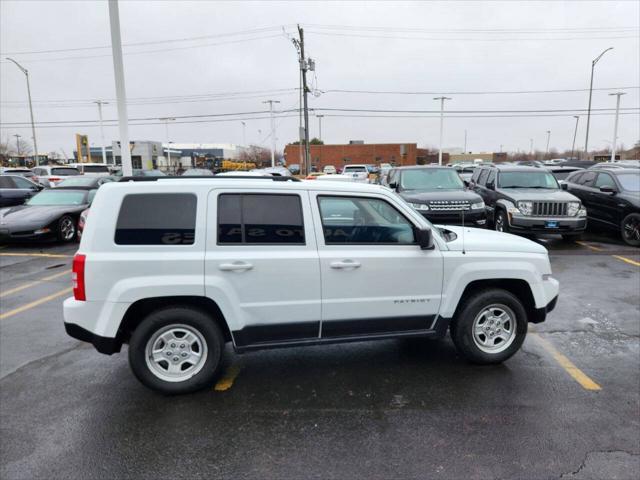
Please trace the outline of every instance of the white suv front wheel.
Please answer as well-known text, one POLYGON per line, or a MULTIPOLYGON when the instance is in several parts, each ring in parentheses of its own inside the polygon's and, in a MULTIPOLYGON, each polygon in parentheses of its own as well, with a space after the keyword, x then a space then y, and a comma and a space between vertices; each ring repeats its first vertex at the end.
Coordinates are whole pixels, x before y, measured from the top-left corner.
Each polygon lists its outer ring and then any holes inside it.
POLYGON ((219 328, 212 318, 200 310, 185 306, 164 308, 150 313, 135 330, 131 337, 129 345, 129 359, 131 368, 136 376, 145 386, 166 394, 179 394, 192 392, 206 387, 212 384, 220 369, 224 347, 224 338, 219 328))
POLYGON ((525 338, 528 326, 527 314, 520 300, 508 291, 496 288, 481 291, 465 299, 450 327, 451 336, 459 352, 470 361, 481 364, 492 364, 502 362, 509 358, 519 350, 525 338))

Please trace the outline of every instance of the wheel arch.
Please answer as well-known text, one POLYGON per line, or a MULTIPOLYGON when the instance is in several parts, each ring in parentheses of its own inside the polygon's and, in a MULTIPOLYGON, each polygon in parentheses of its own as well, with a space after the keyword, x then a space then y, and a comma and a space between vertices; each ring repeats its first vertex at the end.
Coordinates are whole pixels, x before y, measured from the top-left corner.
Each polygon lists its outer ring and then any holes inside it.
POLYGON ((451 321, 455 321, 464 305, 466 299, 475 293, 486 290, 493 289, 499 289, 507 291, 515 296, 521 301, 526 312, 528 321, 534 323, 539 321, 538 317, 540 313, 536 308, 533 293, 529 284, 526 280, 520 279, 515 279, 506 278, 502 279, 492 279, 474 280, 467 284, 460 297, 451 321))
POLYGON ((162 308, 183 306, 197 309, 210 316, 215 323, 219 326, 224 336, 225 342, 233 341, 233 337, 223 313, 219 306, 213 299, 203 296, 165 296, 161 297, 153 297, 141 299, 136 301, 130 305, 125 313, 118 329, 117 338, 122 343, 128 343, 130 337, 133 332, 145 317, 150 313, 162 308))

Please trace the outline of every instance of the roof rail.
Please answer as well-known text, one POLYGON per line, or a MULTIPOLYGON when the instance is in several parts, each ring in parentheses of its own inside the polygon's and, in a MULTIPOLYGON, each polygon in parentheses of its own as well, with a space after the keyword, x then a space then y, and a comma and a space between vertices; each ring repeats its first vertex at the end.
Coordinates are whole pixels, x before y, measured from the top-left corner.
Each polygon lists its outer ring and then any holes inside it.
POLYGON ((295 177, 281 176, 261 176, 225 175, 217 176, 219 175, 208 176, 203 176, 126 176, 122 177, 118 182, 151 182, 172 179, 181 179, 185 180, 194 179, 218 179, 216 180, 225 179, 237 179, 260 180, 269 180, 277 182, 284 182, 289 181, 296 182, 300 182, 301 180, 295 177))

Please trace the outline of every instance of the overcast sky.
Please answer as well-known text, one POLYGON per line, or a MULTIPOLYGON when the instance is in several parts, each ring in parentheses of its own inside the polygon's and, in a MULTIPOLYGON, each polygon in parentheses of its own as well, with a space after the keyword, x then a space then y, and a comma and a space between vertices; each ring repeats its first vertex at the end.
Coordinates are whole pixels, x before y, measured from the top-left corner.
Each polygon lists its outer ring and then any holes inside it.
MULTIPOLYGON (((640 139, 640 45, 639 40, 640 2, 434 2, 412 3, 384 2, 221 2, 125 1, 120 3, 121 36, 125 45, 125 76, 129 118, 156 125, 131 125, 130 139, 166 141, 165 127, 154 118, 176 117, 169 127, 169 140, 179 143, 243 143, 241 119, 245 119, 247 143, 270 145, 268 117, 263 114, 246 114, 234 117, 205 117, 211 115, 265 111, 264 99, 280 100, 277 109, 298 109, 299 74, 296 52, 289 36, 297 37, 295 23, 305 27, 306 53, 316 61, 316 72, 309 77, 317 95, 310 95, 310 107, 323 114, 322 133, 325 143, 344 143, 357 138, 369 143, 410 142, 436 147, 439 127, 437 92, 452 97, 445 109, 469 112, 466 118, 445 118, 444 146, 462 148, 467 130, 467 151, 528 150, 531 137, 537 149, 545 150, 547 130, 551 131, 551 148, 571 148, 575 121, 573 115, 580 115, 577 146, 583 147, 591 61, 607 47, 614 47, 595 67, 594 88, 625 88, 620 119, 619 141, 628 147, 640 139), (323 109, 434 111, 418 117, 379 118, 389 113, 319 111, 323 109), (514 94, 482 92, 538 91, 542 90, 580 90, 584 91, 514 94), (500 114, 519 116, 479 118, 486 111, 514 111, 500 114), (359 93, 334 91, 345 90, 406 93, 359 93), (369 118, 335 115, 379 115, 369 118), (405 92, 427 92, 416 96, 405 92)), ((0 76, 1 134, 3 141, 16 133, 31 138, 24 74, 3 58, 10 56, 29 69, 36 122, 54 122, 36 126, 40 152, 63 149, 71 156, 75 133, 89 134, 91 145, 100 145, 97 108, 91 100, 116 98, 107 2, 1 1, 0 6, 0 76), (78 121, 94 122, 79 127, 78 121)), ((594 112, 591 120, 590 147, 604 147, 612 140, 614 117, 611 110, 594 112)), ((298 118, 295 112, 277 120, 278 148, 298 137, 298 118)), ((610 109, 616 106, 610 90, 594 90, 592 109, 610 109)), ((105 120, 118 118, 114 101, 103 109, 105 120)), ((105 127, 107 143, 118 138, 118 129, 114 125, 105 127)), ((318 119, 311 113, 310 136, 318 136, 318 119)))

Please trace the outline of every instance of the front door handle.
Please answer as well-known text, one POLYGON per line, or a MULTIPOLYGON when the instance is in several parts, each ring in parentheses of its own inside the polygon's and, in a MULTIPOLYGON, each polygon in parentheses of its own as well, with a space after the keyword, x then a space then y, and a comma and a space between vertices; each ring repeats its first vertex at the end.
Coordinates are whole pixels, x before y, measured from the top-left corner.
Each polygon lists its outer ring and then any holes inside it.
POLYGON ((358 268, 362 265, 359 262, 351 260, 344 260, 342 261, 331 262, 329 267, 336 269, 358 268))
POLYGON ((223 271, 244 271, 252 269, 253 265, 249 263, 240 261, 229 263, 223 263, 219 265, 219 269, 223 271))

